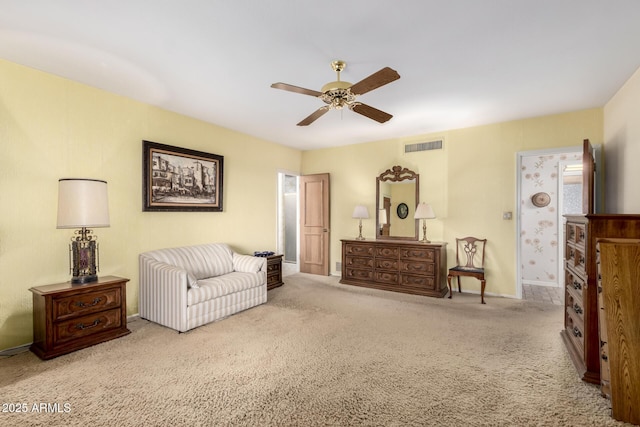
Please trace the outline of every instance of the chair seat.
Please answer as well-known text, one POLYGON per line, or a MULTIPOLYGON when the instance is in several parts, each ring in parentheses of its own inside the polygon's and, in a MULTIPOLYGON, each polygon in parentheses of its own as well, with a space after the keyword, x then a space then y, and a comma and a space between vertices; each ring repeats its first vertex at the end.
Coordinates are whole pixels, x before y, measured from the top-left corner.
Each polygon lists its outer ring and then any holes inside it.
POLYGON ((460 266, 456 266, 456 267, 451 268, 450 267, 449 272, 473 273, 478 274, 484 274, 484 268, 477 268, 460 266))

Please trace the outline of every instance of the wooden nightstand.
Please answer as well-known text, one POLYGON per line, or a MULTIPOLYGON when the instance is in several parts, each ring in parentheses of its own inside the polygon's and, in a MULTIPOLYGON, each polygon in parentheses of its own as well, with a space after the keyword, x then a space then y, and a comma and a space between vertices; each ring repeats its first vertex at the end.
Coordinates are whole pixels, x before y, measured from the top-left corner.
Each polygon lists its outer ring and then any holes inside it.
POLYGON ((283 285, 282 274, 282 259, 283 255, 272 255, 267 257, 267 291, 272 289, 283 285))
POLYGON ((29 290, 33 293, 33 327, 34 339, 30 350, 43 359, 49 359, 93 345, 129 334, 127 327, 126 306, 126 284, 129 279, 112 276, 99 277, 98 281, 85 284, 71 284, 70 282, 34 287, 29 290))

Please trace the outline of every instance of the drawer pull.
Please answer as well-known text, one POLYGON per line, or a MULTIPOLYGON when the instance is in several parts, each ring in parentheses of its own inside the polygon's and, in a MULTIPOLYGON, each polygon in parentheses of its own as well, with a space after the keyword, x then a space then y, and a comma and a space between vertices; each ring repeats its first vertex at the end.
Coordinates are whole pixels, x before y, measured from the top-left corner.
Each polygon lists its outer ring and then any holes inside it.
POLYGON ((78 323, 76 326, 76 329, 83 330, 92 328, 98 326, 101 322, 100 323, 100 318, 97 318, 92 324, 86 325, 82 323, 78 323))
POLYGON ((82 301, 78 301, 75 305, 78 307, 84 308, 88 307, 92 307, 96 305, 102 301, 102 298, 100 297, 96 297, 93 301, 92 303, 88 304, 82 301))
POLYGON ((578 290, 582 289, 582 287, 581 283, 576 280, 575 281, 574 279, 573 284, 574 289, 578 290))
POLYGON ((577 337, 581 337, 582 335, 582 334, 578 328, 576 327, 574 327, 573 332, 574 336, 577 337))
POLYGON ((581 307, 576 303, 577 304, 574 304, 573 308, 575 312, 575 313, 580 314, 582 314, 583 311, 581 307))
POLYGON ((579 262, 580 264, 584 264, 585 262, 585 258, 584 256, 580 256, 579 258, 579 262))

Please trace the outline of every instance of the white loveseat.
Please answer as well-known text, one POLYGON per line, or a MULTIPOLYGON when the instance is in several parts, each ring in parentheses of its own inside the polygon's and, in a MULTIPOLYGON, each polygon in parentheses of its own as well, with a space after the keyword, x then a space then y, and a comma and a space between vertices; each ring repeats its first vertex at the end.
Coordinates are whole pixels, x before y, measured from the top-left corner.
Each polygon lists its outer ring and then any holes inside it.
POLYGON ((140 317, 183 332, 258 305, 267 302, 266 273, 266 259, 235 253, 227 244, 213 243, 182 247, 161 249, 143 253, 139 257, 140 280, 139 303, 139 311, 140 317))

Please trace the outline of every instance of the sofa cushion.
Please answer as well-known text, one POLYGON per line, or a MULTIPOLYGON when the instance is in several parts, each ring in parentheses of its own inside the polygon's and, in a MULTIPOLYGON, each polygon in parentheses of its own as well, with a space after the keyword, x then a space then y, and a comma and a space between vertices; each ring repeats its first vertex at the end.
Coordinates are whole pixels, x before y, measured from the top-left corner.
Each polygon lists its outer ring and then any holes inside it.
POLYGON ((244 255, 233 252, 233 270, 240 272, 257 272, 261 270, 266 262, 266 258, 257 257, 248 255, 244 255))
POLYGON ((147 252, 143 255, 149 256, 158 261, 184 268, 187 272, 192 274, 197 280, 229 273, 233 271, 232 251, 227 244, 215 243, 213 244, 207 244, 182 247, 161 249, 147 252))
POLYGON ((187 297, 188 301, 186 305, 190 306, 198 303, 255 287, 262 286, 266 286, 265 272, 254 273, 232 272, 221 276, 198 280, 198 288, 193 287, 188 290, 187 297))

